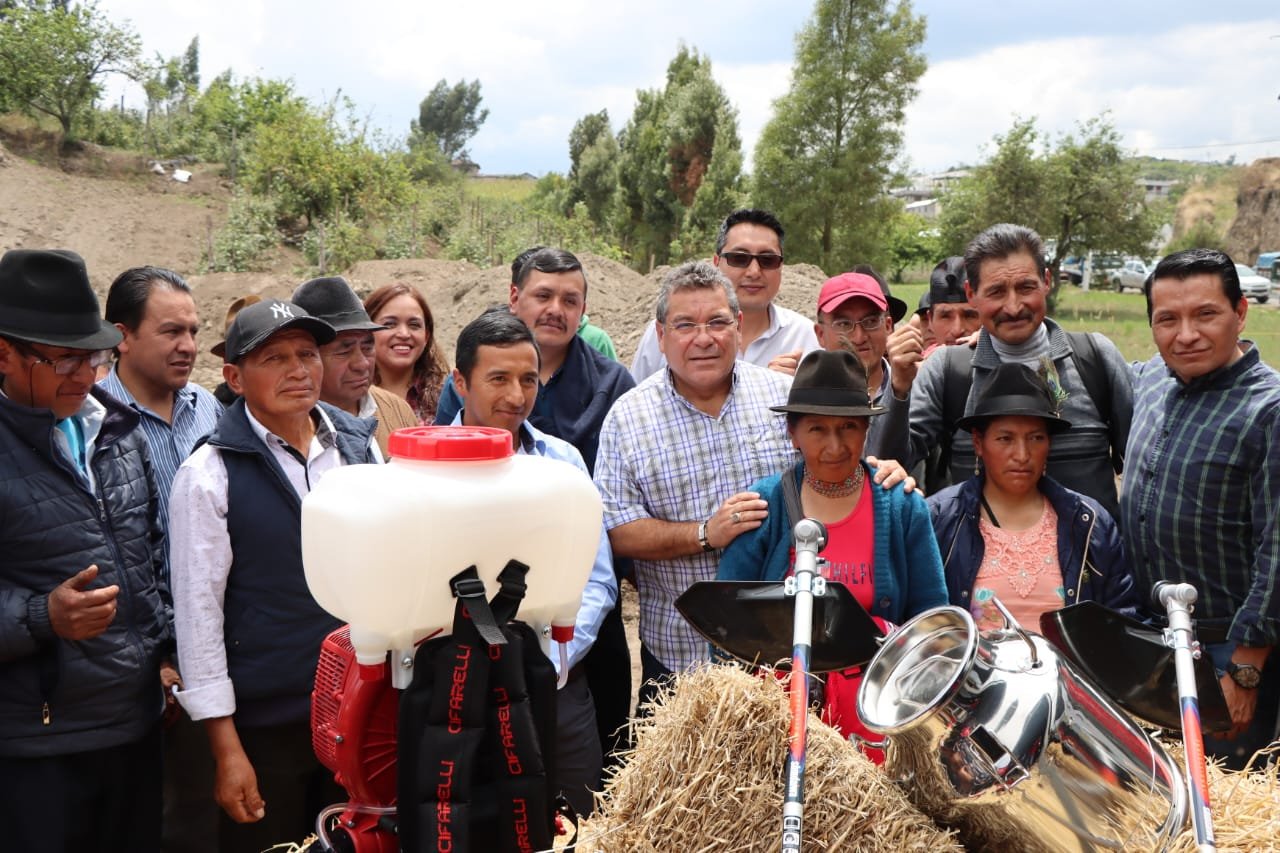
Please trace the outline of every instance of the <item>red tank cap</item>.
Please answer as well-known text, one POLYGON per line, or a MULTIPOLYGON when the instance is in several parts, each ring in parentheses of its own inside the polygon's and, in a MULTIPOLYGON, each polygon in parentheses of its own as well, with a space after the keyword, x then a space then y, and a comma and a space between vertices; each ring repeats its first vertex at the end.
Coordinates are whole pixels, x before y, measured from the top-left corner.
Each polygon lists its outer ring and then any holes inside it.
POLYGON ((399 429, 392 433, 388 442, 389 455, 396 458, 431 461, 487 461, 504 459, 514 455, 511 433, 502 429, 487 427, 448 426, 419 426, 399 429))

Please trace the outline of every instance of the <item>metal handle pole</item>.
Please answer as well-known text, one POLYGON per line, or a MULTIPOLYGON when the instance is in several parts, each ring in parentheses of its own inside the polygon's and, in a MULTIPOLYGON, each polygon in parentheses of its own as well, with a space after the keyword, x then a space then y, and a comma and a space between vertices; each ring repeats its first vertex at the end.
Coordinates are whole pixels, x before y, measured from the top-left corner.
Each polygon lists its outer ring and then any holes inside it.
POLYGON ((807 742, 808 678, 812 637, 813 596, 822 592, 824 581, 817 575, 818 553, 826 544, 826 531, 822 524, 806 517, 794 527, 795 561, 793 577, 786 587, 795 597, 795 611, 793 631, 793 648, 789 695, 790 701, 790 726, 785 771, 785 791, 782 820, 782 853, 800 853, 803 833, 803 792, 807 742))
POLYGON ((1191 610, 1199 595, 1191 584, 1160 582, 1153 587, 1153 596, 1167 613, 1169 626, 1166 632, 1166 641, 1174 650, 1175 670, 1179 693, 1187 778, 1197 849, 1203 853, 1217 850, 1213 832, 1202 731, 1194 669, 1194 655, 1198 650, 1191 622, 1191 610))

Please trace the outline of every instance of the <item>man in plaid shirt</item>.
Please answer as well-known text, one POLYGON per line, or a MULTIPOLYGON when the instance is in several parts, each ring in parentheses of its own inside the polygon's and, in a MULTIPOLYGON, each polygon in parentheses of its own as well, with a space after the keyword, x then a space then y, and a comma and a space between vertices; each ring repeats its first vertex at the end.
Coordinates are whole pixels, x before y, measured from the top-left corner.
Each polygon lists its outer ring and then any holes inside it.
POLYGON ((707 658, 707 645, 676 610, 673 602, 693 581, 714 579, 721 550, 739 534, 760 526, 768 505, 756 493, 745 491, 756 480, 794 465, 795 455, 782 418, 768 409, 785 403, 791 377, 738 360, 741 314, 733 287, 725 276, 707 262, 690 262, 673 269, 663 280, 656 310, 656 335, 668 365, 619 398, 602 425, 595 477, 604 501, 605 521, 615 555, 635 558, 635 580, 639 591, 642 668, 646 683, 641 689, 641 705, 656 691, 655 681, 707 658))
POLYGON ((1280 375, 1262 362, 1252 342, 1240 340, 1248 307, 1232 260, 1222 252, 1198 249, 1171 254, 1160 262, 1145 285, 1148 314, 1159 355, 1136 367, 1134 412, 1121 503, 1125 544, 1139 586, 1148 590, 1160 580, 1192 583, 1200 595, 1195 607, 1197 635, 1212 656, 1235 728, 1222 739, 1206 738, 1206 750, 1237 770, 1274 737, 1280 700, 1280 660, 1271 653, 1280 632, 1280 592, 1275 589, 1280 562, 1280 375))

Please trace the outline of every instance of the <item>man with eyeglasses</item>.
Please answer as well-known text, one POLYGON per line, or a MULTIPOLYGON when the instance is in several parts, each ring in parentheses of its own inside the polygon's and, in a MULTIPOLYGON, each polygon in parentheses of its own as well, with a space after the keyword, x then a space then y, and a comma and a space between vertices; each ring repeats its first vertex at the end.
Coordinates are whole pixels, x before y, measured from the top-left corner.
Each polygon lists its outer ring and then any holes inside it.
POLYGON ((906 460, 910 452, 909 429, 910 389, 923 354, 924 340, 920 329, 909 323, 895 329, 895 320, 905 315, 906 303, 892 304, 878 280, 863 272, 848 272, 827 280, 820 290, 814 332, 822 347, 828 350, 847 350, 855 354, 866 369, 873 403, 886 409, 885 415, 872 419, 865 445, 865 454, 883 459, 906 460), (896 319, 892 313, 895 309, 902 312, 896 319))
POLYGON ((173 647, 167 594, 162 582, 163 534, 157 513, 159 498, 138 414, 94 384, 96 368, 107 363, 122 334, 102 317, 82 259, 69 251, 11 250, 0 257, 0 550, 0 782, 0 819, 7 849, 30 851, 158 850, 160 846, 162 670, 173 647))
MULTIPOLYGON (((749 363, 791 375, 804 355, 819 347, 810 321, 802 315, 774 303, 781 285, 783 257, 782 251, 784 232, 781 224, 771 212, 758 209, 738 209, 721 223, 712 263, 730 282, 735 291, 742 314, 738 332, 739 358, 749 363)), ((642 337, 633 360, 631 372, 637 383, 661 369, 665 363, 655 327, 649 324, 642 337)))
POLYGON ((417 425, 417 417, 404 399, 373 384, 375 334, 386 332, 390 328, 371 321, 359 298, 344 278, 337 276, 312 279, 297 286, 290 299, 313 316, 330 323, 338 334, 332 341, 320 346, 323 374, 320 392, 320 400, 357 417, 374 419, 378 422, 375 436, 381 459, 388 459, 388 440, 394 430, 417 425))
POLYGON ((656 682, 707 658, 707 645, 675 608, 674 601, 694 581, 714 579, 720 551, 739 535, 760 525, 768 507, 758 494, 746 490, 752 483, 793 463, 794 454, 783 420, 768 409, 785 402, 791 378, 738 359, 741 317, 737 295, 720 268, 705 262, 688 262, 665 275, 656 305, 655 337, 669 367, 650 376, 618 400, 603 422, 595 475, 615 556, 632 557, 639 596, 642 670, 646 682, 639 691, 642 706, 656 693, 656 682))

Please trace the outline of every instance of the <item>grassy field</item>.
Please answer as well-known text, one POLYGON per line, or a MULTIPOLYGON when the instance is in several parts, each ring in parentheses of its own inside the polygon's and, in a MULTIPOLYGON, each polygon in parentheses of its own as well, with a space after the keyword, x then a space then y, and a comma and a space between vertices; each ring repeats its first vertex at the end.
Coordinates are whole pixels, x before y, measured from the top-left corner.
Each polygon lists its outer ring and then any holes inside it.
POLYGON ((513 177, 469 178, 464 183, 466 196, 484 200, 518 202, 525 200, 533 191, 536 182, 530 179, 513 177))
MULTIPOLYGON (((1059 304, 1055 318, 1064 328, 1074 331, 1098 331, 1111 339, 1128 360, 1147 360, 1156 352, 1147 321, 1144 296, 1137 292, 1083 291, 1065 284, 1059 292, 1059 304)), ((1280 366, 1280 310, 1271 303, 1261 306, 1250 301, 1244 337, 1255 342, 1264 361, 1273 366, 1280 366)), ((925 283, 908 283, 893 286, 894 294, 913 307, 926 287, 925 283)))

